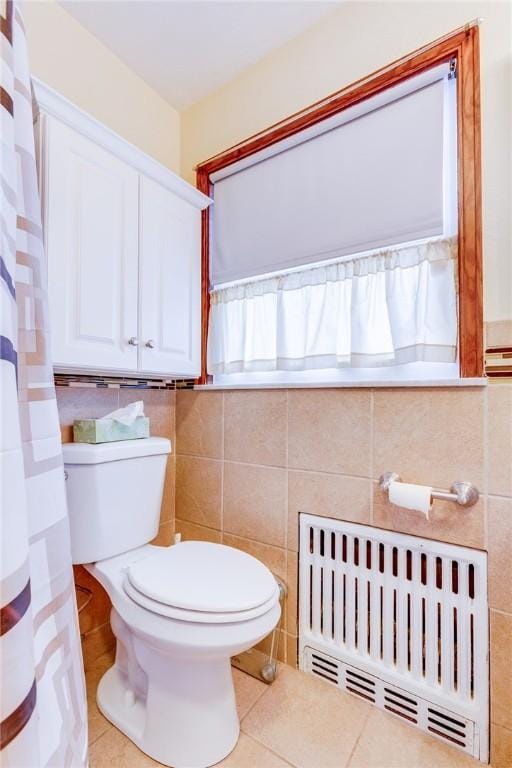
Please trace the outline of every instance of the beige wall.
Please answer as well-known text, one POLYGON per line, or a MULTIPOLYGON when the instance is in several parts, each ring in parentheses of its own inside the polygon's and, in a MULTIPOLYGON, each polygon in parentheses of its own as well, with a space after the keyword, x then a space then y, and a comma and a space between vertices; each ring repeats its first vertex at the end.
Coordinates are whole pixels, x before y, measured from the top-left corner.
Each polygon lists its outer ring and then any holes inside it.
POLYGON ((27 35, 31 72, 35 76, 145 152, 175 172, 180 171, 180 117, 178 113, 95 37, 53 0, 25 0, 23 11, 27 35))
POLYGON ((485 284, 485 312, 487 321, 512 318, 511 178, 512 136, 511 113, 512 86, 511 69, 512 60, 511 3, 480 0, 480 2, 348 2, 305 32, 242 73, 226 85, 189 108, 182 116, 182 173, 192 182, 195 164, 224 149, 424 44, 477 17, 485 17, 481 29, 481 57, 483 124, 483 189, 485 284))
POLYGON ((176 405, 176 528, 184 537, 222 542, 253 554, 287 582, 289 591, 279 656, 291 664, 296 664, 298 567, 298 513, 303 512, 332 517, 487 550, 489 555, 489 597, 491 612, 491 683, 492 763, 497 768, 510 767, 512 736, 512 690, 509 667, 512 656, 512 562, 510 556, 512 525, 512 383, 491 383, 488 388, 312 389, 209 392, 178 391, 176 405), (390 504, 378 489, 376 480, 384 469, 397 470, 407 481, 448 488, 456 478, 473 481, 483 493, 477 505, 466 510, 448 502, 436 502, 429 521, 390 504))

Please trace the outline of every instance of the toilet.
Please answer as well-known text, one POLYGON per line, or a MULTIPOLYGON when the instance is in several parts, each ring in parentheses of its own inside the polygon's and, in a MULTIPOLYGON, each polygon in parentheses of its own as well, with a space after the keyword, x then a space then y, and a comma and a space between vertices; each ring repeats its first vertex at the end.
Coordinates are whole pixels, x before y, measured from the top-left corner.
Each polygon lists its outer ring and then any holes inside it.
POLYGON ((111 625, 117 640, 115 663, 100 680, 96 698, 100 711, 150 757, 173 768, 204 768, 222 760, 237 744, 239 726, 229 658, 253 646, 272 631, 280 617, 279 588, 270 570, 255 558, 229 546, 199 541, 186 541, 164 548, 149 544, 158 531, 166 463, 172 446, 167 439, 155 438, 92 445, 75 443, 63 444, 73 563, 83 564, 106 590, 112 602, 111 625))

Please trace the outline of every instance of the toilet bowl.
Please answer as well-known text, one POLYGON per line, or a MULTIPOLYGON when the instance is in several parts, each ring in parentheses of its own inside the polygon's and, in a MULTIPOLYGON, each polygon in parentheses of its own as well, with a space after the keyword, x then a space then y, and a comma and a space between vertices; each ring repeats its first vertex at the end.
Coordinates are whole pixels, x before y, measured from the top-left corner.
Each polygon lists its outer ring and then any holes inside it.
POLYGON ((154 438, 151 446, 147 440, 134 441, 142 446, 117 444, 64 447, 73 562, 82 564, 107 591, 112 602, 111 625, 117 641, 115 662, 100 681, 97 692, 98 707, 109 720, 155 761, 177 768, 205 768, 222 760, 235 746, 240 732, 229 658, 253 646, 271 632, 280 618, 279 587, 270 570, 255 558, 232 547, 206 542, 183 542, 164 548, 147 544, 156 534, 165 466, 161 459, 171 449, 168 441, 154 438), (148 480, 150 487, 147 496, 142 487, 148 480))
POLYGON ((212 765, 225 757, 236 745, 239 729, 229 658, 251 647, 268 634, 280 619, 279 587, 268 569, 252 557, 232 548, 204 542, 184 542, 165 549, 149 545, 87 567, 90 572, 105 588, 113 603, 111 622, 117 641, 116 661, 101 680, 97 693, 97 703, 104 715, 156 761, 178 768, 199 768, 212 765))

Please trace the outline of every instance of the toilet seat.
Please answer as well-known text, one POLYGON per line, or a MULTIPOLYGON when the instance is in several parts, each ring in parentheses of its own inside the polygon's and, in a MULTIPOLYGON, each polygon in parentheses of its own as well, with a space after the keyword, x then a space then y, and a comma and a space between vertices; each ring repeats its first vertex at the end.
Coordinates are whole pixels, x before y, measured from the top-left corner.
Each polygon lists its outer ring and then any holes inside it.
POLYGON ((224 545, 195 541, 182 543, 161 550, 130 564, 126 569, 123 584, 124 591, 134 602, 151 612, 177 620, 204 623, 218 623, 239 622, 260 616, 272 609, 279 597, 279 588, 275 579, 267 568, 259 561, 244 552, 224 545))

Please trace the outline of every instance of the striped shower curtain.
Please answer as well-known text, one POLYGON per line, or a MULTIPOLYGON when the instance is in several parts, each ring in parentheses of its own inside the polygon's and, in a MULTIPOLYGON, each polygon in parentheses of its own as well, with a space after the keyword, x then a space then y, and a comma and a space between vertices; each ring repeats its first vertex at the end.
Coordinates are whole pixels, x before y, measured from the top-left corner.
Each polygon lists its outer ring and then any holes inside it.
POLYGON ((0 426, 0 537, 0 763, 3 768, 37 768, 45 766, 85 766, 87 761, 86 703, 72 570, 59 426, 48 340, 48 316, 45 285, 43 244, 35 159, 30 78, 23 22, 17 3, 0 0, 0 426))

